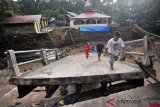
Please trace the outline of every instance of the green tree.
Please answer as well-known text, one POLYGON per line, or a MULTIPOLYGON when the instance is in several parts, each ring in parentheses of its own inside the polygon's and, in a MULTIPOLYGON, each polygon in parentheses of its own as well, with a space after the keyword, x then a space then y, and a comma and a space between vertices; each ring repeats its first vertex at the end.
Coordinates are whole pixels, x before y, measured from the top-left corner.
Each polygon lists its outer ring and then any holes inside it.
POLYGON ((0 19, 2 19, 6 17, 6 13, 10 8, 9 1, 7 0, 1 0, 0 3, 0 19))
POLYGON ((0 0, 0 19, 4 19, 5 17, 14 15, 15 14, 20 14, 21 10, 20 12, 21 5, 18 5, 17 2, 15 2, 11 0, 0 0))
POLYGON ((52 17, 57 17, 57 13, 51 9, 47 9, 49 10, 42 10, 41 13, 43 16, 48 18, 49 19, 52 17))
POLYGON ((59 20, 63 22, 65 18, 66 17, 62 14, 59 14, 57 18, 57 20, 59 20))

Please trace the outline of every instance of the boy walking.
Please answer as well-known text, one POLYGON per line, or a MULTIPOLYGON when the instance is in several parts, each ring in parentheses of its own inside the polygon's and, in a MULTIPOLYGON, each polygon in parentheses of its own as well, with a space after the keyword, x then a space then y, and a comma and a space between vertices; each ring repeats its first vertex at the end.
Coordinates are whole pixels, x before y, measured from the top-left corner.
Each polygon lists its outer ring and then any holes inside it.
POLYGON ((104 47, 103 43, 99 42, 96 46, 97 54, 98 54, 98 58, 99 62, 101 61, 100 57, 102 52, 103 52, 104 47))
POLYGON ((119 37, 121 36, 120 32, 116 31, 113 36, 113 38, 111 38, 108 42, 106 46, 105 52, 105 56, 108 50, 109 56, 110 69, 113 70, 113 66, 114 62, 118 60, 118 57, 120 53, 120 50, 121 48, 123 52, 124 50, 124 48, 125 46, 121 38, 119 37))

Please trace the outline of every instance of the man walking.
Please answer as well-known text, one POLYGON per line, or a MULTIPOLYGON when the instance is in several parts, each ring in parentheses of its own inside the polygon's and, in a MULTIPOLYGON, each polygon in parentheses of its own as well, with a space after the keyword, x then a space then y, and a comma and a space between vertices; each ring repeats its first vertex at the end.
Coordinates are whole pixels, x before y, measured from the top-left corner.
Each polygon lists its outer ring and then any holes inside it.
POLYGON ((113 39, 112 37, 108 42, 106 46, 105 52, 105 56, 108 50, 110 60, 109 58, 110 68, 112 70, 113 70, 113 66, 114 62, 118 60, 118 57, 120 53, 120 50, 121 48, 123 53, 124 49, 125 46, 121 38, 119 37, 121 36, 120 32, 116 31, 113 35, 113 39))

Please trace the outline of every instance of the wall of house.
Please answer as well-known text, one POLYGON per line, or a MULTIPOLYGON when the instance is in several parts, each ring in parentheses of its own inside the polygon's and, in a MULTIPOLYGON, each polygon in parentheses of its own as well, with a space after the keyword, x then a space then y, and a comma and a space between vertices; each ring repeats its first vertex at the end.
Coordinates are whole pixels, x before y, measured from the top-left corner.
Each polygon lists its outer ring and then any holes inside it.
POLYGON ((24 34, 35 33, 34 26, 33 28, 33 23, 26 23, 28 24, 24 23, 26 24, 7 24, 3 25, 3 27, 4 33, 9 35, 10 34, 24 34))
POLYGON ((38 22, 34 22, 33 26, 36 33, 42 32, 41 31, 41 24, 38 22))
POLYGON ((48 26, 48 22, 47 18, 43 17, 42 16, 40 23, 41 28, 48 26))
POLYGON ((43 20, 40 22, 41 28, 48 26, 48 21, 47 20, 43 20))

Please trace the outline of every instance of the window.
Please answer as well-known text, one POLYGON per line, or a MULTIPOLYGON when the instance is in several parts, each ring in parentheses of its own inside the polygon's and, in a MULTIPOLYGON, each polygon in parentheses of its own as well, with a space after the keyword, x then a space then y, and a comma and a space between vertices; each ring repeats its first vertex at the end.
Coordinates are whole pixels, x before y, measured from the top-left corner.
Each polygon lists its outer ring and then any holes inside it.
POLYGON ((107 24, 107 21, 104 19, 99 19, 97 22, 97 24, 107 24))
POLYGON ((75 22, 74 20, 74 25, 79 25, 84 24, 86 23, 82 20, 76 20, 75 22))
POLYGON ((90 19, 86 21, 86 24, 96 24, 96 21, 92 19, 90 19))

